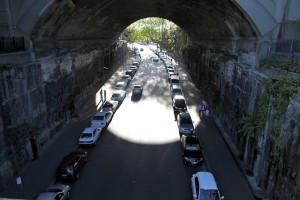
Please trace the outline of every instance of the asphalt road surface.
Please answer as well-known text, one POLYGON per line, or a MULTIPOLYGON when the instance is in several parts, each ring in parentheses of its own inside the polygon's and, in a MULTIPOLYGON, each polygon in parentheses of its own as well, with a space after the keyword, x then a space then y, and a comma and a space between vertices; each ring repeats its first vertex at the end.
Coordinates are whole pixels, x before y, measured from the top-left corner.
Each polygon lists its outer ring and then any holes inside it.
MULTIPOLYGON (((101 199, 110 200, 124 199, 129 200, 151 200, 170 199, 187 200, 192 199, 190 184, 191 175, 200 170, 210 171, 214 174, 221 194, 225 196, 225 200, 255 200, 250 189, 211 118, 204 117, 200 118, 196 111, 196 105, 203 101, 203 96, 194 86, 182 65, 173 58, 173 63, 180 76, 184 94, 200 141, 204 148, 205 164, 200 167, 191 167, 183 165, 180 150, 180 138, 173 112, 167 75, 164 65, 161 61, 157 63, 151 60, 152 53, 148 47, 142 47, 146 50, 141 52, 143 60, 141 66, 136 74, 127 90, 127 96, 115 114, 107 129, 102 134, 95 147, 83 148, 89 152, 88 161, 80 173, 80 178, 74 181, 64 182, 71 186, 71 199, 78 200, 97 200, 101 199), (145 87, 141 99, 133 99, 131 91, 134 84, 141 84, 145 87)), ((82 110, 78 118, 67 124, 53 139, 42 153, 38 161, 30 164, 24 169, 20 175, 23 181, 23 190, 18 187, 13 179, 8 188, 0 193, 0 197, 33 199, 45 188, 55 182, 55 170, 63 156, 78 147, 77 142, 82 130, 89 125, 91 119, 96 110, 99 93, 94 96, 82 110)), ((127 61, 102 88, 107 91, 107 97, 110 98, 115 84, 129 67, 132 57, 127 61)))

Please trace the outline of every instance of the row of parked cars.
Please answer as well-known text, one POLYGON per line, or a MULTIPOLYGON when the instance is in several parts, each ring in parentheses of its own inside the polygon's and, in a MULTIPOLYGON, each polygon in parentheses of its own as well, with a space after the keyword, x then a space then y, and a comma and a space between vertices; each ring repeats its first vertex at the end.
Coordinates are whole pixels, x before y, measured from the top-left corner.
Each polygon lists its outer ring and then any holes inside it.
MULTIPOLYGON (((163 52, 155 52, 157 54, 164 64, 166 71, 168 75, 168 82, 169 80, 173 108, 180 136, 181 146, 181 151, 182 155, 183 163, 190 166, 198 166, 203 164, 204 160, 201 146, 197 136, 195 130, 192 119, 188 111, 188 109, 181 86, 180 85, 179 74, 175 70, 167 55, 163 52)), ((191 186, 193 198, 195 200, 217 200, 224 199, 224 197, 220 195, 216 182, 212 173, 203 171, 201 171, 192 175, 191 180, 191 186)))
MULTIPOLYGON (((96 112, 91 121, 90 126, 84 129, 80 136, 77 143, 81 146, 95 146, 105 128, 109 125, 115 113, 125 98, 126 96, 126 90, 135 74, 140 66, 141 61, 140 54, 135 54, 137 55, 133 61, 132 64, 122 77, 120 81, 116 83, 113 94, 110 99, 104 102, 99 111, 96 112)), ((79 151, 79 150, 70 153, 63 158, 58 167, 56 171, 56 180, 77 179, 80 177, 80 171, 88 159, 88 151, 79 151)), ((70 195, 70 186, 63 184, 54 184, 43 191, 37 198, 39 200, 62 200, 69 199, 70 195)), ((134 85, 132 91, 133 95, 138 96, 142 95, 143 89, 142 85, 134 85)))

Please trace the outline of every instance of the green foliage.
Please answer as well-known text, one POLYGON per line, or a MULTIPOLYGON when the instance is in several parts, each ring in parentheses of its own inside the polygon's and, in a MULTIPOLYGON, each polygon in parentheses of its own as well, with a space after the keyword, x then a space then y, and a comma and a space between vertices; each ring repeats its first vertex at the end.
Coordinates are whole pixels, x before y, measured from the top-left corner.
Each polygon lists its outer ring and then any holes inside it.
POLYGON ((180 50, 178 51, 182 54, 188 47, 188 44, 186 43, 181 43, 180 50))
POLYGON ((277 139, 280 135, 280 126, 278 123, 280 118, 284 113, 289 103, 289 98, 296 93, 300 85, 298 80, 296 80, 291 77, 287 75, 280 75, 277 79, 267 80, 264 81, 266 89, 261 95, 258 101, 257 107, 253 114, 249 114, 241 120, 241 129, 237 131, 245 136, 247 135, 257 141, 263 130, 264 129, 268 113, 268 110, 271 97, 272 97, 272 102, 271 102, 275 109, 274 118, 274 122, 272 128, 272 133, 277 139))
POLYGON ((300 68, 300 61, 298 60, 294 60, 291 58, 277 58, 279 59, 273 58, 264 58, 266 59, 262 59, 260 62, 261 65, 266 66, 273 67, 281 69, 290 70, 290 71, 299 70, 300 68))
POLYGON ((175 44, 176 40, 176 38, 180 36, 181 32, 181 30, 178 26, 171 22, 167 20, 159 18, 146 18, 141 20, 140 20, 132 24, 124 31, 124 35, 126 40, 131 43, 136 42, 146 41, 150 42, 154 42, 159 43, 164 45, 162 46, 170 47, 171 50, 175 44))
POLYGON ((273 104, 275 108, 275 118, 278 119, 285 111, 289 103, 289 98, 295 93, 296 93, 299 86, 299 81, 298 81, 287 75, 281 75, 275 80, 270 80, 266 81, 266 83, 267 93, 275 98, 273 104))
POLYGON ((64 0, 64 3, 72 10, 76 9, 75 8, 75 4, 73 0, 64 0))

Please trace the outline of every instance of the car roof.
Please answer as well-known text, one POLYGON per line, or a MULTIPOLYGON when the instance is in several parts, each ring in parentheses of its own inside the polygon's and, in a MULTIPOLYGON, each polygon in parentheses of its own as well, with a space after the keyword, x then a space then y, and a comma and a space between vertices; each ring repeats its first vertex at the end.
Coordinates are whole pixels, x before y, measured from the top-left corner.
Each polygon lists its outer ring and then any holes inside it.
POLYGON ((207 172, 200 172, 196 173, 196 175, 198 178, 200 183, 200 187, 201 189, 210 190, 208 189, 218 190, 215 180, 212 174, 213 173, 207 172))
POLYGON ((173 99, 175 100, 176 99, 184 99, 185 100, 183 95, 175 95, 173 99))
POLYGON ((114 94, 118 94, 125 93, 125 91, 123 90, 116 90, 115 89, 114 94))
MULTIPOLYGON (((97 128, 95 127, 87 127, 89 128, 85 128, 83 132, 84 133, 93 133, 93 131, 97 128)), ((103 114, 100 115, 97 115, 97 112, 95 116, 102 116, 105 114, 101 115, 103 114)))
POLYGON ((172 90, 175 89, 182 89, 180 85, 173 84, 175 85, 171 85, 172 90))
POLYGON ((181 116, 179 117, 184 118, 191 118, 190 114, 186 112, 182 112, 178 114, 181 116))
POLYGON ((41 192, 37 198, 37 200, 46 200, 53 199, 55 197, 56 193, 52 192, 43 192, 42 194, 41 192))
POLYGON ((75 159, 77 156, 78 155, 82 153, 76 151, 74 152, 72 152, 64 157, 60 165, 60 167, 64 167, 72 165, 74 163, 75 159))

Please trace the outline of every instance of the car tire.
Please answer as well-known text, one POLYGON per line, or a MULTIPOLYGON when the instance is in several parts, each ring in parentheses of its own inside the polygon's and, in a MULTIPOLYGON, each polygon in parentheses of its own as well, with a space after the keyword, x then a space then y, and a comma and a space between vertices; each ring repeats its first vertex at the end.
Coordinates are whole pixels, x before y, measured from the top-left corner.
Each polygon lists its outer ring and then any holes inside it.
POLYGON ((70 192, 67 192, 67 196, 66 199, 69 200, 70 198, 70 192))
POLYGON ((93 146, 96 146, 97 142, 97 140, 95 140, 93 146))
POLYGON ((78 172, 76 175, 76 179, 79 179, 79 175, 80 176, 78 172))

